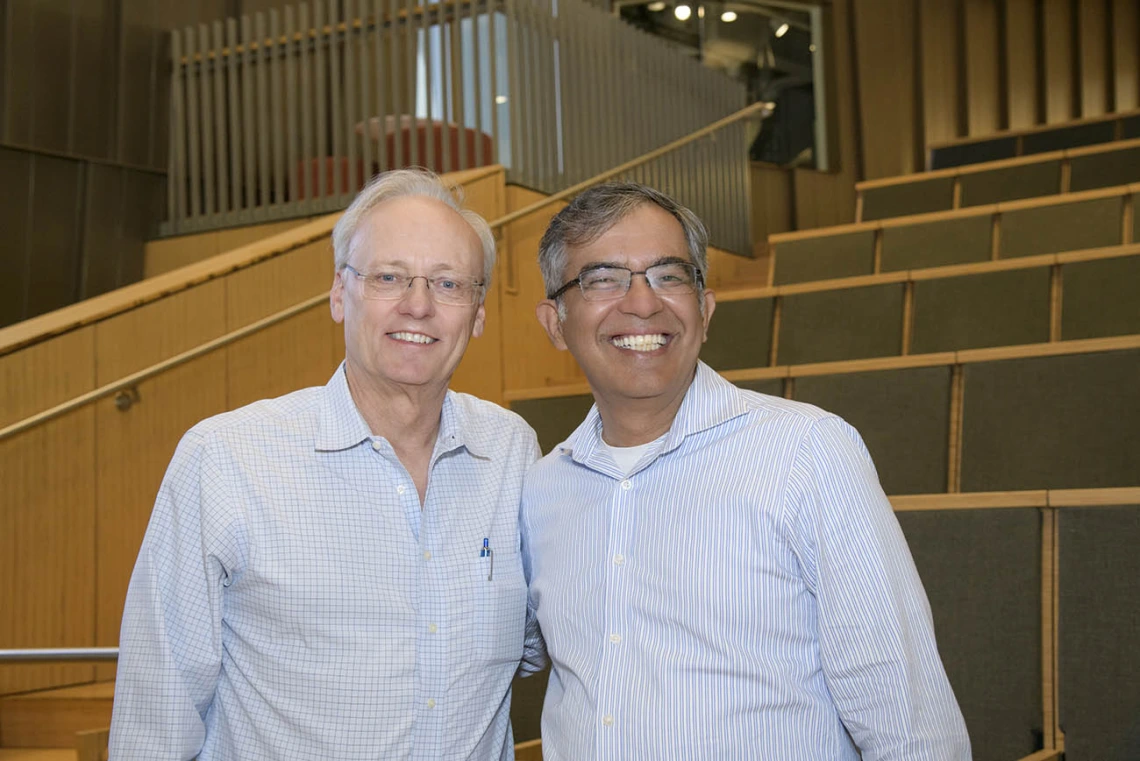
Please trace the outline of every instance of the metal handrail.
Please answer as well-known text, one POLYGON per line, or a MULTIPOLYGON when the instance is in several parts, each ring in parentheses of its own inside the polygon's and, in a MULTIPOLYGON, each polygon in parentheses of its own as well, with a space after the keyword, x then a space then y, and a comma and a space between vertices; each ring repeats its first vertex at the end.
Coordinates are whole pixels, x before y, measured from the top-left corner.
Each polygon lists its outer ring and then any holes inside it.
MULTIPOLYGON (((0 429, 0 442, 42 424, 67 414, 91 403, 129 389, 150 378, 260 331, 278 324, 327 300, 328 294, 324 293, 301 302, 235 331, 231 332, 123 378, 86 393, 0 429)), ((491 222, 490 227, 494 230, 570 197, 589 187, 603 182, 687 145, 729 125, 758 114, 762 117, 771 113, 774 104, 766 102, 757 102, 672 142, 491 222)))
POLYGON ((116 661, 119 656, 119 647, 102 647, 100 648, 46 648, 24 649, 0 649, 0 663, 34 663, 57 662, 93 662, 116 661))

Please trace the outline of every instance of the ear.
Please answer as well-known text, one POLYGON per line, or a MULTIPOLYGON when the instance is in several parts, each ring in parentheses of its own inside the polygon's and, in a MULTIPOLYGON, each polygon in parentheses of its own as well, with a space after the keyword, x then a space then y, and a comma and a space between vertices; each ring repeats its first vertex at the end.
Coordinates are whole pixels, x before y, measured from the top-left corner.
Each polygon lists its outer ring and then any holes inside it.
POLYGON ((333 320, 338 324, 344 322, 344 279, 343 274, 344 270, 341 270, 334 274, 334 281, 330 293, 330 308, 333 320))
POLYGON ((480 304, 477 310, 471 334, 471 338, 479 338, 483 333, 485 325, 486 314, 484 305, 480 304))
POLYGON ((555 300, 545 299, 536 306, 536 317, 545 330, 551 343, 559 350, 567 350, 562 331, 562 324, 558 316, 558 306, 555 300))
POLYGON ((704 334, 702 339, 702 343, 708 339, 708 327, 716 305, 715 293, 711 290, 705 290, 703 296, 704 304, 703 324, 704 334))

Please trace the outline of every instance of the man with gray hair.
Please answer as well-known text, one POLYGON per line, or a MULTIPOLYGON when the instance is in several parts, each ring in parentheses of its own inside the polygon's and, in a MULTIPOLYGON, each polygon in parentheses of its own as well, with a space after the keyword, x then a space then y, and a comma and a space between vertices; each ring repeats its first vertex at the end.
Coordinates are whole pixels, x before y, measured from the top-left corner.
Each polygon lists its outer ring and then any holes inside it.
POLYGON ((697 359, 716 303, 705 283, 707 265, 705 228, 691 212, 650 187, 618 183, 587 190, 554 218, 540 244, 539 256, 548 296, 537 315, 555 346, 572 353, 588 379, 596 404, 574 433, 531 469, 525 483, 521 516, 524 564, 530 587, 527 651, 540 653, 544 642, 552 668, 541 722, 546 761, 700 761, 706 759, 965 761, 971 757, 964 722, 938 656, 929 607, 907 546, 859 435, 841 419, 812 406, 738 389, 697 359))
POLYGON ((511 683, 522 655, 526 594, 519 552, 518 509, 523 474, 538 456, 537 437, 520 418, 498 406, 446 388, 471 338, 480 336, 486 318, 483 303, 494 267, 495 243, 485 220, 462 207, 437 176, 405 169, 381 176, 361 192, 333 230, 335 273, 330 296, 332 317, 345 327, 346 358, 328 383, 203 420, 184 436, 164 477, 129 588, 122 626, 110 749, 115 761, 250 759, 459 759, 500 760, 514 757, 509 714, 511 683))

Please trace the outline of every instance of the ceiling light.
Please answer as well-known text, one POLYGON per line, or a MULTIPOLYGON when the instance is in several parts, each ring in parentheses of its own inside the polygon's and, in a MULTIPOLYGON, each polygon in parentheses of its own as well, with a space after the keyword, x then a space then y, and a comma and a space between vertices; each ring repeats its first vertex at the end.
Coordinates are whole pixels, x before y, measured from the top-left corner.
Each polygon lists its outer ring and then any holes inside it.
POLYGON ((495 103, 501 105, 507 103, 508 99, 506 95, 500 95, 495 97, 495 103))
POLYGON ((685 21, 689 19, 692 13, 691 7, 685 4, 680 4, 674 8, 674 14, 677 19, 681 21, 685 21))
POLYGON ((730 23, 734 22, 737 18, 737 14, 733 11, 729 10, 722 13, 720 20, 725 23, 730 23))
POLYGON ((698 17, 702 19, 703 19, 705 14, 705 10, 703 6, 698 6, 698 11, 697 9, 698 17))
POLYGON ((656 2, 652 2, 648 4, 648 10, 652 12, 659 12, 664 10, 667 4, 662 0, 657 0, 656 2))
POLYGON ((775 32, 775 36, 779 38, 783 37, 789 30, 790 26, 787 22, 782 22, 775 32))

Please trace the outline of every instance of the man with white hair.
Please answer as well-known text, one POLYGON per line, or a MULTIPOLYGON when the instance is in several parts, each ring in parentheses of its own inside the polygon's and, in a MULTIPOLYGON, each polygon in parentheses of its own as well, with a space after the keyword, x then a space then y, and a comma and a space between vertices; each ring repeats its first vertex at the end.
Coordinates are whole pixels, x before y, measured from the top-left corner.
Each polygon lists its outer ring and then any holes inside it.
POLYGON ((405 169, 383 175, 361 192, 334 229, 335 274, 330 296, 332 317, 345 325, 346 358, 327 384, 261 402, 199 422, 181 440, 161 487, 127 594, 109 752, 116 761, 179 759, 505 759, 514 757, 509 714, 511 682, 522 656, 526 593, 519 552, 518 510, 523 474, 539 453, 536 436, 521 418, 499 407, 446 388, 471 338, 481 335, 485 318, 483 302, 494 266, 495 243, 486 221, 462 207, 437 176, 405 169))

